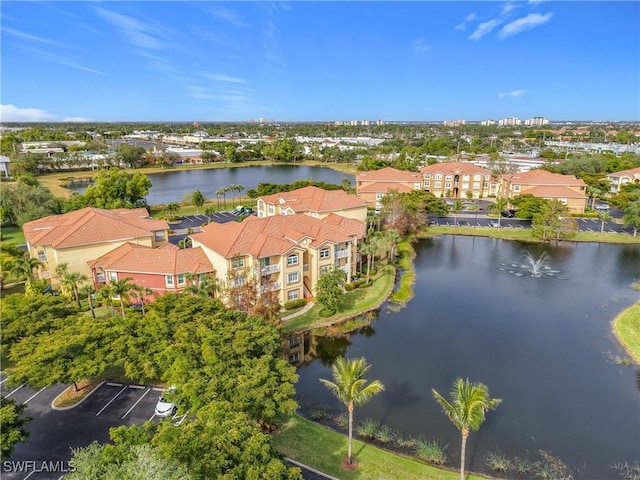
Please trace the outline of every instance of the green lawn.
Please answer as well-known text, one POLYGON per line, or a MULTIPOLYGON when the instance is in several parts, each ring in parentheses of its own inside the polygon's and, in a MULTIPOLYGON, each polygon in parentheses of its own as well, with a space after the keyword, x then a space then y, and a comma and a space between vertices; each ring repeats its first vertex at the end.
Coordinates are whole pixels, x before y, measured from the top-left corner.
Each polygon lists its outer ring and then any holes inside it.
POLYGON ((361 287, 346 293, 338 312, 332 316, 327 318, 320 317, 319 313, 322 307, 317 303, 309 310, 303 314, 290 320, 284 320, 283 330, 287 332, 315 327, 331 323, 335 323, 342 320, 376 308, 387 298, 393 287, 395 276, 395 269, 391 266, 385 266, 379 270, 371 285, 367 287, 361 287))
POLYGON ((614 332, 628 353, 638 365, 640 362, 640 302, 627 309, 617 316, 613 323, 614 332))
MULTIPOLYGON (((359 464, 357 469, 352 471, 341 468, 341 462, 347 455, 347 437, 325 427, 295 415, 283 426, 282 431, 272 437, 272 443, 278 451, 288 457, 343 480, 369 480, 373 479, 396 480, 455 480, 460 478, 459 471, 450 471, 432 467, 407 457, 397 455, 356 440, 353 443, 353 457, 359 464)), ((467 475, 468 480, 486 478, 475 475, 467 475)))
POLYGON ((25 244, 25 240, 23 232, 21 227, 13 226, 8 227, 1 227, 1 241, 8 243, 15 243, 16 245, 20 245, 25 244))

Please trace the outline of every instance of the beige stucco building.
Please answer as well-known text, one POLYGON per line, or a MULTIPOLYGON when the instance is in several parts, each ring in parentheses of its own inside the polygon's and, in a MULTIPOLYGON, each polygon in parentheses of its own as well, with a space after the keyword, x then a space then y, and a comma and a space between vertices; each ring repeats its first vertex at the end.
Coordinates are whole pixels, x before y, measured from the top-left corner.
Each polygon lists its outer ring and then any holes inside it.
POLYGON ((91 278, 91 271, 87 262, 97 258, 128 242, 155 248, 164 245, 168 242, 168 233, 169 227, 166 221, 152 219, 145 208, 107 210, 88 207, 83 209, 60 215, 52 215, 23 224, 23 230, 27 244, 29 255, 41 261, 43 266, 38 269, 37 276, 43 279, 50 279, 52 286, 56 287, 60 284, 55 268, 66 263, 70 273, 79 273, 91 278))
POLYGON ((422 167, 420 173, 422 177, 423 186, 423 190, 430 192, 438 197, 461 198, 461 199, 468 198, 468 192, 471 192, 472 198, 484 198, 495 194, 496 183, 493 181, 491 171, 485 168, 466 162, 442 162, 422 167))
POLYGON ((334 267, 344 269, 348 282, 356 270, 358 243, 365 235, 365 222, 331 214, 320 220, 304 214, 297 213, 290 215, 276 215, 259 218, 251 216, 240 222, 230 222, 222 224, 212 223, 204 227, 203 232, 191 235, 193 246, 202 248, 216 271, 219 281, 229 287, 238 287, 247 282, 247 276, 253 276, 259 288, 275 292, 281 304, 300 298, 314 297, 316 284, 321 274, 327 269, 334 267))
POLYGON ((373 170, 362 172, 356 175, 356 182, 357 194, 368 206, 378 210, 382 208, 382 198, 389 192, 394 190, 400 193, 408 193, 414 190, 422 190, 422 179, 419 173, 400 170, 390 167, 386 167, 379 170, 373 170))
POLYGON ((349 194, 342 190, 326 190, 313 186, 309 186, 296 190, 259 197, 257 201, 257 216, 261 218, 276 215, 291 215, 302 213, 317 219, 322 219, 333 214, 366 222, 367 210, 367 203, 356 195, 349 194))
POLYGON ((586 182, 572 175, 555 174, 541 169, 537 169, 522 173, 500 175, 497 196, 509 199, 519 195, 531 194, 536 197, 552 200, 556 200, 567 206, 572 213, 583 213, 587 205, 586 182))
POLYGON ((626 184, 640 184, 640 167, 636 168, 617 172, 607 174, 606 178, 610 181, 611 185, 610 194, 615 195, 620 192, 621 187, 626 184))

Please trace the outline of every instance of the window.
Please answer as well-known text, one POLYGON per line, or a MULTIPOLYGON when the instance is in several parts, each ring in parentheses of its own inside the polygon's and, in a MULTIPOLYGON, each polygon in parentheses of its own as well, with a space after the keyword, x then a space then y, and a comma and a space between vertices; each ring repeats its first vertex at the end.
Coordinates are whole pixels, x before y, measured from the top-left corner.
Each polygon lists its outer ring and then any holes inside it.
POLYGON ((521 188, 520 187, 522 186, 518 185, 514 185, 514 191, 519 192, 521 188))
POLYGON ((116 281, 116 283, 118 279, 117 275, 117 272, 109 271, 108 273, 108 277, 110 281, 116 281))
POLYGON ((43 249, 42 251, 38 251, 38 255, 37 253, 38 259, 39 261, 43 262, 47 260, 47 255, 45 251, 43 249))
POLYGON ((245 264, 244 262, 244 258, 237 258, 232 260, 232 268, 234 269, 243 268, 245 264))
POLYGON ((292 272, 287 275, 287 282, 288 284, 295 283, 299 281, 299 272, 292 272))
POLYGON ((270 205, 272 204, 268 205, 268 211, 271 215, 272 214, 275 212, 274 207, 274 205, 270 205))
POLYGON ((232 281, 232 286, 235 287, 233 288, 242 286, 246 284, 246 278, 243 276, 235 276, 232 281))
POLYGON ((185 283, 185 278, 184 274, 178 274, 177 277, 178 285, 184 285, 185 283))
POLYGON ((466 174, 464 175, 463 176, 463 181, 467 181, 470 180, 470 175, 466 174))
POLYGON ((298 263, 298 254, 292 254, 287 257, 287 265, 291 266, 292 265, 297 265, 298 263))
POLYGON ((442 180, 442 174, 435 174, 435 180, 442 180))
POLYGON ((162 231, 156 231, 157 232, 154 232, 156 241, 164 241, 165 239, 164 232, 162 231))
POLYGON ((383 198, 384 194, 382 193, 376 193, 376 200, 381 200, 383 198))
POLYGON ((174 279, 173 275, 167 275, 165 276, 166 286, 171 287, 175 286, 174 285, 174 279))
POLYGON ((484 189, 488 188, 488 182, 483 182, 483 188, 486 188, 484 189))
POLYGON ((414 189, 418 190, 418 188, 419 190, 421 186, 420 183, 414 183, 414 189))
POLYGON ((429 173, 425 173, 424 176, 425 179, 429 179, 431 178, 431 174, 429 173))
POLYGON ((330 249, 328 248, 323 248, 320 252, 320 257, 321 259, 325 259, 330 257, 330 249))
POLYGON ((561 204, 566 205, 567 205, 567 198, 558 198, 558 200, 561 204))
POLYGON ((430 187, 430 181, 424 181, 424 186, 426 187, 430 187))
POLYGON ((446 175, 445 178, 445 180, 449 180, 449 181, 453 180, 453 176, 451 175, 446 175))
POLYGON ((473 178, 475 182, 476 181, 480 181, 482 178, 483 177, 479 174, 475 174, 473 178))
POLYGON ((473 182, 473 188, 476 189, 480 188, 480 182, 473 182))
POLYGON ((469 183, 463 183, 462 185, 462 189, 466 191, 467 190, 469 189, 469 183))
POLYGON ((445 188, 449 188, 447 189, 451 188, 452 184, 451 182, 446 182, 445 184, 445 188))
POLYGON ((297 289, 293 290, 289 290, 287 293, 287 300, 289 301, 294 300, 299 298, 299 290, 297 289))
POLYGON ((442 182, 438 181, 434 182, 434 187, 437 188, 441 188, 442 186, 442 182))

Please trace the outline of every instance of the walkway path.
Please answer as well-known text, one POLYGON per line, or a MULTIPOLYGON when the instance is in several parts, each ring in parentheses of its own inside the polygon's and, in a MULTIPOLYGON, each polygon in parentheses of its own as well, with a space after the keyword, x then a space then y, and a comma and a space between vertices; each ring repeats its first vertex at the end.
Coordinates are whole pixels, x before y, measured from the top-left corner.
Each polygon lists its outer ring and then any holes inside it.
POLYGON ((282 321, 286 321, 301 315, 305 313, 309 310, 314 306, 314 302, 308 302, 304 307, 288 316, 284 317, 281 318, 282 321))

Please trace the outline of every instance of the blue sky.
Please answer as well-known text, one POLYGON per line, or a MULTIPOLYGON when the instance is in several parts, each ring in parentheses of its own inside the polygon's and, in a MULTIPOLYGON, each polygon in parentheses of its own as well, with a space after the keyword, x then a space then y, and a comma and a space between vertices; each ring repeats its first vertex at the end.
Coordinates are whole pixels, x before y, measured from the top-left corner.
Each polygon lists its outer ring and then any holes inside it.
POLYGON ((640 121, 640 2, 473 1, 375 2, 182 2, 162 1, 48 2, 3 0, 1 8, 1 121, 241 121, 261 117, 283 121, 386 120, 475 120, 543 116, 551 120, 640 121))

